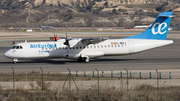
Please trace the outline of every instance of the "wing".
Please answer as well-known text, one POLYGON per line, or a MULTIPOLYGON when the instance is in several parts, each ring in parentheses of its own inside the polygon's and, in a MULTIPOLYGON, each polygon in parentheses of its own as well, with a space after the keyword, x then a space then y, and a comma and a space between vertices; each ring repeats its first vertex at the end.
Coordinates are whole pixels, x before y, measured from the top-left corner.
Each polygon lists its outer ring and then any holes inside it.
MULTIPOLYGON (((66 45, 66 43, 70 43, 69 44, 71 47, 76 46, 86 46, 90 44, 94 44, 104 41, 108 39, 107 37, 103 38, 73 38, 69 37, 67 38, 68 42, 66 42, 63 43, 66 45)), ((66 37, 60 37, 58 38, 65 39, 66 39, 66 37)))
POLYGON ((81 40, 82 44, 85 45, 94 44, 104 41, 108 39, 107 37, 103 38, 85 38, 81 40))

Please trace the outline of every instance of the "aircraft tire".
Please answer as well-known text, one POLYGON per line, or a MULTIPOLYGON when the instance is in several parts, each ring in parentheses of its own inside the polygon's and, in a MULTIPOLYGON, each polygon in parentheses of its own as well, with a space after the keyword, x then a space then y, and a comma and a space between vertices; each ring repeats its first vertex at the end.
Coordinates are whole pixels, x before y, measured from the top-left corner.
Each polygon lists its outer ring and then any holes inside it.
POLYGON ((89 57, 79 57, 78 60, 78 62, 83 62, 88 63, 89 61, 89 57))
POLYGON ((12 60, 15 65, 18 61, 18 59, 14 59, 12 60))
POLYGON ((83 58, 81 57, 79 57, 78 60, 78 62, 83 62, 83 58))
POLYGON ((85 63, 88 63, 89 62, 89 58, 87 57, 85 57, 84 60, 85 63))

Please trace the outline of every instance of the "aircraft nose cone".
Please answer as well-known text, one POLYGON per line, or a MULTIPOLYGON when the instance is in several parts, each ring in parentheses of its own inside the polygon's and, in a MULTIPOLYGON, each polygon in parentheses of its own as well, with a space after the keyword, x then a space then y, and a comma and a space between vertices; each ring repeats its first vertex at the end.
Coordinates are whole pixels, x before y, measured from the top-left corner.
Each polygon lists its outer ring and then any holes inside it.
POLYGON ((4 56, 7 57, 7 52, 6 53, 5 51, 4 56))
POLYGON ((5 58, 6 57, 10 57, 8 56, 10 55, 8 51, 4 53, 5 58))

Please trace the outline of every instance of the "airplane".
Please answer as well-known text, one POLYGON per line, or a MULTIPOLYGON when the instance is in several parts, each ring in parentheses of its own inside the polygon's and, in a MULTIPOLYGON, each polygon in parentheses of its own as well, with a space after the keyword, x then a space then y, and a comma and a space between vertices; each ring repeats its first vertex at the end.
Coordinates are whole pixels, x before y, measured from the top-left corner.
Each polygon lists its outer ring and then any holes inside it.
POLYGON ((40 26, 39 24, 40 28, 47 29, 53 29, 53 27, 51 26, 40 26))
POLYGON ((136 29, 141 28, 149 28, 152 24, 148 25, 141 25, 133 27, 136 29))
POLYGON ((137 53, 154 48, 166 45, 172 44, 174 40, 166 40, 166 38, 171 20, 173 12, 167 11, 168 12, 163 12, 158 15, 155 21, 150 27, 140 34, 120 39, 97 38, 68 38, 66 33, 66 37, 60 37, 60 39, 55 41, 39 42, 27 42, 15 44, 11 49, 4 53, 4 56, 11 59, 15 63, 22 59, 43 59, 60 58, 75 59, 79 61, 87 63, 92 59, 105 56, 118 56, 129 55, 137 53))

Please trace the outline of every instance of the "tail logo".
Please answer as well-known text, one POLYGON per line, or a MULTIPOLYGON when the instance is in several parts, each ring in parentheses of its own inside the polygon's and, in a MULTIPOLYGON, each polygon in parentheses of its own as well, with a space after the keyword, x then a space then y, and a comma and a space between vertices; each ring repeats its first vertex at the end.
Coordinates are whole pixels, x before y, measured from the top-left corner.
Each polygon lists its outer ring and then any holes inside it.
POLYGON ((164 32, 160 32, 167 27, 167 23, 164 22, 164 23, 159 24, 161 23, 155 23, 152 27, 152 33, 155 35, 159 33, 160 34, 162 34, 166 33, 166 29, 164 32), (158 31, 156 33, 155 29, 155 26, 158 25, 158 31), (165 25, 164 26, 164 27, 161 26, 165 25))

